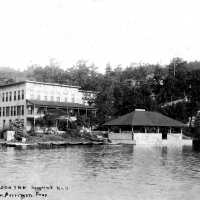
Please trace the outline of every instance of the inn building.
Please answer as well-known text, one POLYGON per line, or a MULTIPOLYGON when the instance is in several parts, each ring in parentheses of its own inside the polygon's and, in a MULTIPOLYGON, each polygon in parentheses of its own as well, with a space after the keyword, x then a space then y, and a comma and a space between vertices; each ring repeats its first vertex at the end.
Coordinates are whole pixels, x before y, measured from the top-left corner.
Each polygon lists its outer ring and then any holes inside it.
POLYGON ((45 113, 57 110, 59 110, 67 116, 85 115, 89 115, 91 114, 96 115, 96 109, 92 104, 92 100, 96 97, 96 93, 89 91, 81 90, 79 86, 66 85, 62 84, 51 83, 31 81, 26 80, 26 81, 17 82, 3 85, 0 86, 0 129, 8 127, 10 123, 14 120, 18 119, 23 121, 25 127, 27 131, 31 130, 35 125, 35 120, 40 117, 44 116, 45 113))

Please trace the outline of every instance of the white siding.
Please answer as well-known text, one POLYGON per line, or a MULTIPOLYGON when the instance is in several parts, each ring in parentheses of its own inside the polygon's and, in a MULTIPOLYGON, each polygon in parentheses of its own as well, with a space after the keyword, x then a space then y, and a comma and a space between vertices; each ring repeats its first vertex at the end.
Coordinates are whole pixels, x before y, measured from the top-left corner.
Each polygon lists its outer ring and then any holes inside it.
POLYGON ((13 120, 12 121, 16 119, 24 119, 25 121, 25 113, 26 97, 25 84, 17 84, 15 85, 8 86, 2 87, 0 89, 0 105, 1 109, 0 124, 0 129, 3 128, 3 122, 5 119, 5 126, 8 126, 9 124, 9 120, 13 120), (15 107, 13 106, 24 106, 24 115, 19 115, 11 116, 11 107, 15 107), (7 108, 5 107, 9 107, 10 110, 9 115, 10 116, 6 116, 6 112, 4 116, 3 115, 3 108, 7 108), (20 100, 18 100, 18 91, 20 91, 20 100), (16 90, 16 100, 14 100, 14 93, 16 90), (24 91, 24 97, 22 100, 22 91, 24 91), (6 93, 8 93, 8 98, 6 102, 6 99, 6 93), (10 100, 10 92, 12 95, 12 100, 10 100), (4 102, 3 99, 3 93, 4 95, 4 102))
POLYGON ((78 91, 80 90, 77 88, 70 87, 59 85, 61 86, 55 85, 48 85, 44 84, 32 83, 27 82, 26 85, 26 98, 30 100, 33 99, 37 100, 39 94, 40 98, 39 100, 48 101, 52 101, 52 98, 54 101, 58 101, 59 98, 60 100, 60 102, 66 102, 66 98, 68 102, 73 102, 73 98, 74 99, 74 103, 78 103, 82 104, 83 103, 82 98, 82 93, 78 91))

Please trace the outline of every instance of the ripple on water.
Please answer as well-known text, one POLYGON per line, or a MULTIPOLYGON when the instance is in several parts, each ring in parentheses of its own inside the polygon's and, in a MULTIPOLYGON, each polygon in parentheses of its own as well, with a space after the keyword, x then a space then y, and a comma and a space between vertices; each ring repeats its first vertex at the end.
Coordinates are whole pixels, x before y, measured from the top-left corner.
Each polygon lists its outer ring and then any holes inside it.
MULTIPOLYGON (((47 149, 17 150, 13 148, 1 149, 0 160, 1 169, 0 174, 1 179, 0 184, 34 184, 39 185, 58 184, 70 186, 70 193, 66 193, 68 199, 143 199, 186 199, 191 195, 193 199, 197 199, 198 191, 200 188, 200 153, 194 152, 190 149, 178 148, 155 147, 119 146, 100 146, 63 148, 55 149, 47 149)), ((64 198, 57 192, 55 199, 59 199, 64 198)))

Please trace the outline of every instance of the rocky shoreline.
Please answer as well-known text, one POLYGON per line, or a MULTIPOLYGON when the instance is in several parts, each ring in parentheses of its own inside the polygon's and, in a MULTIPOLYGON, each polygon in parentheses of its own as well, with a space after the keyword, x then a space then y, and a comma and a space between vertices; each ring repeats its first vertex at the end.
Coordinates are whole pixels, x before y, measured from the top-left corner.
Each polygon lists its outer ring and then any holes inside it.
POLYGON ((107 143, 100 141, 101 142, 93 141, 87 141, 74 142, 54 141, 42 142, 34 143, 30 143, 14 142, 9 142, 3 141, 5 142, 0 142, 1 147, 2 146, 9 147, 45 147, 43 148, 47 147, 48 148, 53 147, 51 148, 56 147, 65 147, 75 145, 102 145, 107 143))
POLYGON ((76 136, 70 136, 70 135, 63 137, 64 136, 54 135, 43 135, 45 134, 38 136, 28 136, 26 139, 26 141, 19 141, 15 140, 9 141, 1 140, 0 142, 0 146, 7 147, 30 147, 49 148, 64 147, 76 145, 98 145, 107 144, 108 142, 108 140, 104 138, 99 139, 90 137, 91 138, 76 136))

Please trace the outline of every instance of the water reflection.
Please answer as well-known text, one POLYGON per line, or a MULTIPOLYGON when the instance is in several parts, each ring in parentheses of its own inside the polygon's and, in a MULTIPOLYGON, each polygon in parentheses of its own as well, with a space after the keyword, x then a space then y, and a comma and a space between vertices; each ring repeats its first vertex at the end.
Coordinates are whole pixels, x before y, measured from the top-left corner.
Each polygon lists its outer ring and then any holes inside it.
POLYGON ((192 151, 191 147, 185 147, 179 148, 171 147, 157 147, 127 146, 115 145, 111 146, 107 145, 103 146, 85 146, 54 149, 35 149, 17 150, 13 148, 0 149, 0 164, 1 168, 0 173, 0 185, 4 184, 47 185, 66 185, 70 187, 70 192, 51 194, 51 199, 111 199, 192 199, 198 199, 198 191, 200 188, 200 153, 192 151))

